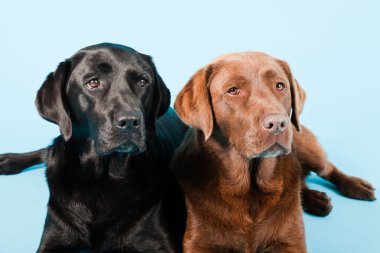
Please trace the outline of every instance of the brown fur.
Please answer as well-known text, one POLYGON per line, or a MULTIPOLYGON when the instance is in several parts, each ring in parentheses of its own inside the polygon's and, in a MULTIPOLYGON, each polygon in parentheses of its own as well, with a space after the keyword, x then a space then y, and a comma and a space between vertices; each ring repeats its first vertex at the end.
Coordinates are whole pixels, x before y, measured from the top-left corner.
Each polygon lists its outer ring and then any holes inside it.
MULTIPOLYGON (((304 126, 302 126, 302 133, 295 133, 294 138, 294 146, 296 146, 297 151, 296 155, 303 168, 303 178, 305 178, 311 170, 319 176, 329 181, 336 186, 339 192, 344 196, 355 199, 372 201, 376 199, 373 186, 368 182, 360 178, 350 176, 345 174, 329 161, 323 149, 312 132, 304 126)), ((307 212, 315 215, 322 216, 328 215, 332 209, 331 200, 325 193, 309 189, 303 180, 302 185, 302 200, 303 209, 307 212)))
POLYGON ((302 179, 310 169, 339 186, 343 179, 350 178, 356 190, 352 197, 357 197, 359 192, 366 192, 356 184, 366 182, 351 178, 338 171, 327 159, 317 140, 309 130, 300 125, 299 118, 305 98, 305 93, 293 77, 287 63, 264 54, 250 53, 225 54, 198 71, 190 80, 179 94, 175 103, 175 109, 182 120, 193 128, 189 130, 183 142, 173 158, 173 168, 185 195, 188 215, 183 252, 306 252, 300 194, 302 186, 304 195, 303 199, 309 211, 324 212, 332 210, 319 210, 329 204, 329 199, 321 197, 321 193, 307 189, 302 179), (283 132, 274 134, 263 128, 263 122, 270 115, 285 116, 283 132), (232 87, 237 87, 241 92, 234 96, 228 91, 232 87), (282 82, 286 88, 282 91, 275 90, 277 82, 282 82))

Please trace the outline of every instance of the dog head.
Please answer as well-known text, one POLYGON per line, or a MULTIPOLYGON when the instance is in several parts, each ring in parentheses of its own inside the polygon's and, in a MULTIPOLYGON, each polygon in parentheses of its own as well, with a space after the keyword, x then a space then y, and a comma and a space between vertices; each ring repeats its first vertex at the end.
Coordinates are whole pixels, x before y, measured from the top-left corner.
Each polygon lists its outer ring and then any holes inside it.
POLYGON ((181 119, 187 124, 199 129, 203 132, 206 141, 211 135, 220 136, 226 140, 229 145, 233 145, 244 157, 251 159, 257 157, 268 157, 291 153, 291 147, 293 130, 291 126, 292 123, 297 131, 302 131, 299 119, 305 97, 305 93, 294 78, 287 63, 262 53, 247 52, 228 54, 221 56, 205 67, 200 69, 185 86, 176 99, 175 108, 181 119))
POLYGON ((36 106, 41 116, 51 122, 58 124, 63 138, 67 141, 71 139, 89 139, 93 140, 96 152, 101 155, 105 155, 114 152, 141 153, 146 149, 146 134, 154 133, 156 118, 167 112, 170 102, 170 93, 156 70, 151 57, 140 53, 131 48, 117 44, 103 43, 82 49, 64 62, 60 63, 56 71, 50 74, 39 90, 36 99, 36 106))

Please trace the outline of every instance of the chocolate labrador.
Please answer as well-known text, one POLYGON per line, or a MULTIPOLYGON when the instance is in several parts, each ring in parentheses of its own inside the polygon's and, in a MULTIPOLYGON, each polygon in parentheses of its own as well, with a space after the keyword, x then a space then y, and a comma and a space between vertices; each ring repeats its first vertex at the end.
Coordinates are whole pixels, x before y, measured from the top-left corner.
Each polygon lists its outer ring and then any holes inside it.
POLYGON ((172 165, 185 196, 187 211, 187 225, 183 244, 185 252, 306 252, 301 206, 301 186, 306 202, 307 210, 319 212, 323 214, 330 211, 329 199, 321 193, 307 189, 302 177, 311 169, 332 182, 347 196, 360 198, 373 199, 373 190, 370 184, 360 179, 348 177, 327 161, 324 153, 313 134, 299 123, 299 118, 305 97, 305 93, 293 77, 287 63, 262 53, 247 52, 223 55, 197 72, 184 87, 177 97, 175 104, 175 108, 180 118, 188 125, 192 126, 181 145, 174 154, 172 165), (351 192, 346 192, 340 180, 350 182, 351 192))
MULTIPOLYGON (((0 174, 8 175, 18 173, 28 167, 43 162, 52 167, 52 162, 59 157, 51 157, 55 146, 73 145, 81 149, 74 149, 73 157, 66 159, 66 154, 59 153, 61 164, 65 164, 73 160, 81 173, 71 175, 70 181, 77 177, 79 186, 84 186, 90 183, 95 185, 99 182, 91 177, 103 175, 102 181, 113 180, 120 183, 126 180, 131 184, 122 185, 120 194, 130 193, 131 189, 149 193, 149 189, 144 188, 146 180, 152 183, 147 186, 160 184, 172 190, 163 192, 164 214, 169 214, 169 226, 175 233, 177 241, 181 238, 181 222, 184 216, 180 201, 181 197, 167 169, 168 162, 181 141, 187 129, 180 121, 172 110, 160 117, 169 105, 169 93, 158 75, 150 57, 139 53, 130 48, 113 44, 100 44, 82 50, 59 66, 55 74, 51 74, 45 83, 55 83, 55 93, 61 93, 62 104, 59 99, 56 105, 51 101, 36 102, 43 117, 60 125, 62 136, 57 139, 54 145, 46 149, 20 154, 11 153, 0 155, 0 174), (119 123, 112 106, 127 108, 128 112, 121 115, 119 123), (151 79, 139 79, 141 73, 148 73, 151 79), (50 116, 46 114, 48 109, 64 111, 62 115, 50 110, 50 116), (97 73, 105 77, 103 81, 96 77, 97 73), (139 112, 128 111, 132 106, 139 112), (67 90, 56 89, 60 85, 67 90), (156 173, 161 173, 155 181, 156 173), (71 87, 69 95, 67 87, 71 87), (137 85, 130 87, 136 81, 137 85), (139 171, 140 166, 145 167, 139 171), (145 138, 146 148, 143 140, 145 138)), ((310 169, 336 184, 341 192, 348 197, 372 200, 374 196, 371 186, 363 180, 345 175, 328 162, 322 149, 311 132, 304 127, 302 133, 294 132, 294 142, 298 147, 297 157, 303 168, 303 176, 307 175, 310 169)), ((328 197, 324 193, 308 189, 304 186, 302 196, 304 210, 317 215, 327 215, 331 210, 331 205, 328 197)), ((103 198, 108 202, 118 202, 108 190, 119 184, 111 182, 103 186, 97 193, 108 192, 103 198)), ((298 85, 298 110, 300 114, 305 95, 302 89, 298 85)), ((91 188, 75 195, 88 202, 93 192, 91 188)), ((88 236, 90 231, 86 228, 87 238, 83 244, 93 248, 88 236)), ((100 219, 99 215, 93 214, 87 224, 100 219)), ((136 209, 131 205, 127 208, 129 212, 138 212, 139 204, 136 209)), ((143 204, 146 197, 143 193, 138 203, 143 204)), ((74 194, 70 186, 64 185, 62 190, 69 190, 74 194)), ((289 72, 286 63, 278 61, 289 72)), ((96 201, 91 201, 91 208, 100 208, 94 206, 96 201)), ((58 98, 53 96, 44 96, 48 99, 58 98)), ((104 203, 108 211, 113 208, 104 203)), ((67 217, 64 219, 70 221, 74 217, 67 217)), ((103 231, 112 231, 106 226, 103 231)), ((48 169, 48 175, 52 174, 52 170, 48 169)), ((163 197, 157 193, 157 199, 163 197)), ((121 225, 125 217, 121 216, 121 225)), ((115 224, 119 221, 114 219, 115 224)))
POLYGON ((15 169, 44 161, 47 165, 46 175, 50 193, 46 221, 38 252, 179 252, 182 239, 181 225, 184 210, 183 201, 168 169, 169 160, 174 150, 182 140, 186 128, 179 120, 173 110, 168 110, 170 102, 170 93, 158 73, 150 57, 125 46, 107 43, 103 43, 82 49, 58 66, 57 70, 49 75, 37 93, 36 104, 39 113, 45 119, 59 125, 61 135, 46 149, 22 155, 15 169))

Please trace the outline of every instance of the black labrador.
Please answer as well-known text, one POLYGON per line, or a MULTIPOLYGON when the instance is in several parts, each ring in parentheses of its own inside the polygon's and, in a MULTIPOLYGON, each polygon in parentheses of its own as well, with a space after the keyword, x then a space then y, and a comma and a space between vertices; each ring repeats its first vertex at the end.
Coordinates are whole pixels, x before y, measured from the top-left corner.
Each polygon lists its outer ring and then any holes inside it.
POLYGON ((187 128, 178 118, 171 108, 168 112, 170 101, 170 93, 159 75, 150 57, 125 46, 108 43, 104 43, 84 48, 58 66, 57 70, 49 75, 38 92, 36 100, 37 109, 43 118, 59 125, 61 133, 48 148, 29 153, 15 155, 9 154, 2 157, 2 166, 13 170, 2 170, 0 174, 14 174, 31 165, 43 162, 47 164, 46 175, 50 192, 46 221, 38 252, 179 252, 184 228, 184 202, 168 168, 169 159, 181 141, 187 128))
MULTIPOLYGON (((168 110, 170 102, 170 94, 164 83, 158 74, 151 58, 126 46, 104 43, 82 49, 69 59, 59 65, 57 70, 49 75, 39 91, 36 100, 37 108, 43 118, 59 125, 61 134, 50 147, 28 153, 0 155, 0 174, 8 175, 18 173, 31 166, 43 162, 47 164, 47 176, 50 192, 46 224, 38 252, 82 252, 86 250, 93 252, 180 252, 185 223, 185 213, 183 197, 169 169, 169 163, 174 151, 182 141, 187 128, 179 119, 173 110, 168 110)), ((303 206, 305 210, 317 215, 327 215, 331 209, 330 201, 317 191, 314 195, 306 198, 303 191, 303 206), (326 207, 330 208, 325 212, 311 211, 326 207)), ((341 178, 343 184, 352 185, 352 181, 341 178)), ((304 164, 306 170, 313 164, 304 164)), ((371 190, 369 199, 374 198, 371 190)))

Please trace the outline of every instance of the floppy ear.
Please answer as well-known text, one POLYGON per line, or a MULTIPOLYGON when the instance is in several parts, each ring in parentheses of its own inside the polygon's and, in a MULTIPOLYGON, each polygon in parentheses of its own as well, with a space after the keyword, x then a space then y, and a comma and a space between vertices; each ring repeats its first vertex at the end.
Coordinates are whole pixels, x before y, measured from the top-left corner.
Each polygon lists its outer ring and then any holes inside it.
POLYGON ((69 76, 70 68, 71 63, 67 60, 64 62, 60 63, 58 67, 54 73, 50 73, 47 78, 38 91, 36 99, 35 104, 40 115, 45 119, 49 121, 59 125, 60 131, 66 142, 72 135, 72 124, 67 103, 65 98, 65 94, 66 84, 69 76))
POLYGON ((186 124, 199 129, 203 132, 206 141, 211 135, 213 130, 213 115, 208 85, 209 78, 211 75, 211 67, 207 67, 199 70, 191 78, 180 92, 175 101, 174 107, 181 120, 186 124))
POLYGON ((285 72, 287 76, 291 86, 290 88, 291 90, 292 104, 292 108, 291 121, 299 133, 301 130, 301 125, 299 120, 299 116, 301 113, 303 109, 304 103, 306 99, 306 93, 301 87, 294 77, 293 76, 289 66, 287 62, 281 60, 277 60, 277 61, 281 66, 285 72))
POLYGON ((152 101, 153 108, 155 115, 151 117, 155 117, 157 118, 161 116, 169 109, 170 103, 170 92, 169 90, 162 79, 158 73, 154 63, 151 56, 140 53, 139 53, 142 58, 149 63, 153 71, 154 72, 156 85, 154 89, 154 93, 152 101))
POLYGON ((158 103, 156 115, 157 118, 161 116, 165 113, 166 113, 169 108, 170 104, 171 95, 169 90, 160 76, 156 71, 156 76, 158 92, 158 103))

